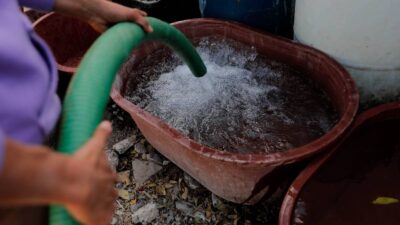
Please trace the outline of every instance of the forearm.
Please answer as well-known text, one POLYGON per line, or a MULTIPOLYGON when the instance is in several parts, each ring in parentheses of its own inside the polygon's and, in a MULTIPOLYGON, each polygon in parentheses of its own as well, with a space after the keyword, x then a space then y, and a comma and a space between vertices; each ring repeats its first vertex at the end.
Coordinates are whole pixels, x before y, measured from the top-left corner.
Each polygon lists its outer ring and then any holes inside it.
POLYGON ((91 4, 91 2, 95 1, 98 2, 97 0, 72 0, 74 1, 68 0, 55 0, 54 11, 67 15, 80 18, 88 16, 88 14, 91 14, 90 10, 91 4))
POLYGON ((72 200, 67 183, 68 183, 68 175, 67 168, 68 157, 54 152, 50 149, 43 146, 33 146, 21 144, 8 139, 5 142, 5 158, 3 167, 0 176, 0 206, 25 205, 34 205, 54 203, 61 204, 65 204, 72 200))
POLYGON ((152 32, 152 29, 145 17, 147 14, 143 11, 137 9, 126 7, 108 0, 55 0, 55 5, 54 10, 59 13, 75 17, 88 22, 98 31, 101 32, 105 31, 108 27, 116 23, 124 21, 129 21, 134 22, 138 24, 143 27, 146 32, 152 32))
MULTIPOLYGON (((110 1, 104 0, 73 0, 75 1, 67 0, 55 0, 54 11, 66 15, 82 19, 88 21, 93 20, 91 19, 99 15, 107 14, 111 4, 115 6, 116 4, 110 1)), ((118 5, 117 7, 123 7, 118 5)))

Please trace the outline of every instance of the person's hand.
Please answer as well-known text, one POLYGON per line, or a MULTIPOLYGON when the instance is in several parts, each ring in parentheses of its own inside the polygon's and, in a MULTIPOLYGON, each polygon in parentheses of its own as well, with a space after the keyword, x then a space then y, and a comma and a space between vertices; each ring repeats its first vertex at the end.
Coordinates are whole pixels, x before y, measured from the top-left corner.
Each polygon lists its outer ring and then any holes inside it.
MULTIPOLYGON (((115 3, 108 1, 100 0, 105 6, 100 6, 98 10, 93 10, 95 11, 89 19, 89 23, 91 24, 93 28, 100 32, 102 32, 107 29, 107 27, 111 24, 123 21, 131 21, 136 23, 143 27, 146 32, 153 32, 152 28, 146 19, 147 13, 141 10, 135 8, 131 8, 125 7, 115 3)), ((96 1, 98 0, 93 0, 96 1)))
POLYGON ((114 203, 117 196, 114 186, 116 176, 107 161, 104 149, 108 138, 112 130, 110 122, 102 122, 96 130, 92 138, 78 151, 74 154, 66 169, 71 185, 74 190, 70 191, 74 197, 71 202, 66 205, 67 210, 80 222, 87 225, 108 225, 113 215, 114 203))
POLYGON ((113 212, 114 204, 117 195, 114 187, 116 176, 107 161, 104 149, 107 139, 112 131, 110 122, 104 122, 99 125, 91 139, 84 145, 73 155, 69 156, 56 152, 45 146, 26 144, 17 141, 7 137, 5 139, 4 163, 0 172, 0 207, 27 206, 53 204, 62 205, 66 207, 69 211, 80 223, 88 225, 106 225, 110 220, 113 212))
POLYGON ((80 18, 89 22, 97 31, 101 32, 105 30, 108 26, 118 22, 127 21, 135 22, 136 23, 143 27, 146 32, 152 32, 153 30, 146 19, 147 13, 138 9, 131 8, 120 5, 107 0, 73 0, 75 1, 67 0, 56 0, 55 6, 55 10, 61 13, 80 18))

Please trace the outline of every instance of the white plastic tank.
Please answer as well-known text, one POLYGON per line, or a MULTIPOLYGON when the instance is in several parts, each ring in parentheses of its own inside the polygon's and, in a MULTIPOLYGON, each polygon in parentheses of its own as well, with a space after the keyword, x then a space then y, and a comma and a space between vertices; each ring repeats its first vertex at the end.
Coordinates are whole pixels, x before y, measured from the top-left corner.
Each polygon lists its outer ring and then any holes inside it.
POLYGON ((345 66, 352 75, 359 88, 361 96, 362 103, 375 102, 381 102, 395 100, 400 100, 400 0, 296 0, 294 31, 295 40, 321 50, 329 54, 345 66))

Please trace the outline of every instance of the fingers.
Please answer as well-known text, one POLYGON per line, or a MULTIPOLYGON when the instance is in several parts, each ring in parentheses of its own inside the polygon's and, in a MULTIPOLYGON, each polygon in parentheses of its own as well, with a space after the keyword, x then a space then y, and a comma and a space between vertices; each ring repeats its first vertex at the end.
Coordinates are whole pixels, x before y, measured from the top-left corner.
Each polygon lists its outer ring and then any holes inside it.
POLYGON ((94 133, 91 139, 83 146, 82 146, 80 150, 76 153, 77 157, 84 158, 87 160, 93 161, 94 162, 99 160, 103 155, 104 158, 104 148, 107 142, 107 140, 110 135, 112 130, 111 123, 108 121, 103 121, 97 128, 94 133))
POLYGON ((80 171, 74 174, 78 176, 78 178, 76 178, 79 190, 77 190, 78 196, 77 200, 68 207, 68 209, 75 218, 85 224, 96 225, 108 224, 112 216, 115 200, 117 197, 117 193, 114 187, 117 177, 108 164, 104 150, 107 140, 112 131, 111 122, 105 121, 99 124, 92 137, 77 153, 81 152, 81 155, 75 155, 75 159, 72 170, 80 171))
POLYGON ((146 12, 139 9, 134 9, 136 10, 136 12, 137 10, 140 15, 145 17, 146 15, 147 17, 147 13, 146 12))
POLYGON ((94 134, 93 133, 93 138, 97 138, 101 140, 103 140, 103 144, 105 144, 107 139, 110 135, 112 131, 112 127, 111 122, 107 121, 102 121, 98 126, 94 134))
MULTIPOLYGON (((153 28, 151 27, 149 23, 145 17, 148 14, 145 12, 140 10, 134 9, 134 11, 129 10, 128 17, 127 21, 128 20, 134 22, 138 24, 147 32, 153 32, 153 28)), ((106 31, 108 27, 105 25, 101 23, 90 21, 89 22, 89 23, 93 29, 100 33, 102 33, 106 31)), ((111 24, 115 21, 115 22, 124 21, 124 19, 119 19, 117 15, 117 18, 111 20, 112 22, 107 23, 107 24, 111 24)))
POLYGON ((114 212, 113 214, 112 210, 106 217, 106 221, 108 221, 107 225, 108 224, 110 224, 112 220, 114 212))
POLYGON ((143 27, 146 32, 153 32, 153 30, 149 23, 145 17, 141 17, 135 21, 138 24, 143 27))
POLYGON ((107 158, 106 160, 106 157, 100 157, 100 158, 97 163, 99 164, 97 164, 99 168, 99 170, 100 170, 106 173, 111 174, 112 174, 113 177, 112 178, 114 183, 116 180, 116 176, 115 172, 112 168, 107 158))
POLYGON ((102 204, 101 208, 103 209, 101 215, 102 219, 99 221, 107 221, 107 224, 110 224, 114 211, 115 207, 115 200, 116 200, 118 195, 116 190, 115 190, 113 186, 111 189, 102 193, 102 202, 96 203, 98 204, 102 204))
POLYGON ((153 30, 146 18, 147 14, 146 12, 139 9, 126 7, 122 5, 109 1, 101 1, 101 10, 96 10, 88 20, 90 24, 96 31, 100 32, 104 32, 107 28, 109 26, 116 23, 124 21, 129 21, 134 22, 138 24, 147 32, 152 32, 153 30))
POLYGON ((89 141, 87 147, 99 152, 103 152, 103 149, 107 142, 107 140, 110 135, 112 131, 112 127, 110 122, 108 121, 102 121, 96 129, 92 137, 89 141))
POLYGON ((108 202, 107 206, 114 208, 115 201, 118 197, 117 191, 116 191, 113 187, 112 192, 108 193, 107 199, 108 197, 108 202))
POLYGON ((148 21, 145 17, 146 15, 147 17, 147 13, 138 9, 132 9, 130 13, 128 19, 138 24, 147 32, 153 32, 153 30, 148 21))
POLYGON ((100 23, 92 21, 90 21, 88 22, 91 27, 96 31, 100 33, 102 33, 106 31, 107 30, 107 26, 104 25, 100 23))

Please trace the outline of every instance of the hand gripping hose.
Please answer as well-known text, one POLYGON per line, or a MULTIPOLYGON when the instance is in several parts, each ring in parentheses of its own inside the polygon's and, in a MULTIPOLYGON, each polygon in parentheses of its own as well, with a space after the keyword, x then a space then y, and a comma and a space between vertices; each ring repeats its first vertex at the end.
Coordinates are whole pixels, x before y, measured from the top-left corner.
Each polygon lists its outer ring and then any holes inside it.
MULTIPOLYGON (((120 67, 129 56, 134 48, 145 41, 152 40, 159 41, 167 45, 179 54, 188 65, 194 75, 198 77, 203 76, 206 72, 206 68, 202 60, 188 39, 179 31, 172 26, 164 22, 154 18, 148 17, 148 20, 154 31, 151 33, 147 33, 137 24, 126 22, 116 24, 99 37, 86 54, 80 65, 69 86, 64 102, 62 122, 58 150, 63 153, 67 154, 71 154, 86 142, 92 135, 95 129, 102 119, 108 101, 111 88, 116 75, 120 67)), ((73 225, 78 224, 62 206, 50 206, 49 225, 73 225)))

